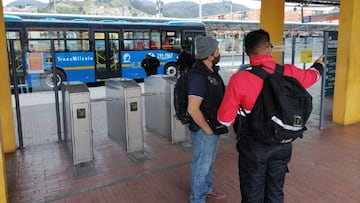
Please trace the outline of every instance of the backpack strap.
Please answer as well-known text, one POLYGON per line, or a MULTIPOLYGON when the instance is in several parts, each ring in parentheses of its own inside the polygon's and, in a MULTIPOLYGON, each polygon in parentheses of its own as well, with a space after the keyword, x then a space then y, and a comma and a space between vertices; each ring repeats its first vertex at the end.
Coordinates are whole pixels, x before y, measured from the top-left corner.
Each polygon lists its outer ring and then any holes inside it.
MULTIPOLYGON (((257 66, 255 66, 250 70, 248 71, 254 74, 263 79, 264 79, 271 73, 269 73, 262 68, 266 68, 271 69, 271 68, 261 65, 257 66)), ((280 74, 282 75, 284 71, 284 67, 281 65, 280 64, 276 64, 275 68, 275 72, 280 74)))
POLYGON ((261 68, 264 66, 259 65, 261 66, 256 66, 251 68, 253 69, 249 70, 248 71, 263 79, 264 79, 270 74, 266 71, 262 69, 264 68, 261 68))
POLYGON ((283 75, 284 71, 284 69, 283 65, 277 64, 276 63, 275 72, 276 72, 282 75, 283 75))
POLYGON ((243 106, 241 104, 238 110, 239 113, 241 114, 242 111, 245 116, 247 116, 250 114, 246 113, 246 112, 243 106))

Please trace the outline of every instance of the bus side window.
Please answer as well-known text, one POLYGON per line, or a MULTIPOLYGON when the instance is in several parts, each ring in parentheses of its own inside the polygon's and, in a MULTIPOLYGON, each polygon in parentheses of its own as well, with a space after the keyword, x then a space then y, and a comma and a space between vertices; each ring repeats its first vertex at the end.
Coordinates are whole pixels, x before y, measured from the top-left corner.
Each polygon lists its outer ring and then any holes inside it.
POLYGON ((155 41, 151 40, 151 49, 155 49, 153 50, 159 49, 155 41))
POLYGON ((32 39, 28 41, 29 45, 29 51, 32 52, 49 52, 51 47, 51 43, 50 40, 36 39, 32 39), (31 46, 32 45, 34 46, 31 46))
POLYGON ((29 52, 36 52, 35 46, 32 44, 30 44, 29 47, 28 51, 29 49, 29 52))
POLYGON ((161 45, 160 40, 160 31, 154 30, 151 31, 150 43, 151 47, 150 48, 154 50, 156 50, 160 48, 159 46, 161 45))
POLYGON ((137 42, 136 40, 136 45, 135 50, 143 50, 145 48, 143 42, 139 40, 137 42))
POLYGON ((133 40, 124 40, 123 42, 124 46, 124 50, 133 50, 133 40))
POLYGON ((89 41, 87 40, 68 40, 66 41, 67 43, 64 51, 68 52, 85 51, 89 51, 89 41))
POLYGON ((65 32, 64 32, 66 37, 66 41, 64 49, 65 52, 73 52, 86 51, 90 51, 90 45, 88 37, 88 32, 86 31, 68 30, 65 32))
POLYGON ((163 31, 162 34, 162 48, 166 50, 169 49, 179 49, 180 51, 181 46, 181 42, 180 44, 181 38, 181 32, 175 31, 163 31))
POLYGON ((170 49, 170 47, 171 49, 170 44, 168 39, 165 39, 162 44, 162 48, 166 50, 170 49))
POLYGON ((143 40, 142 42, 144 46, 144 49, 150 49, 150 47, 149 40, 143 40))
POLYGON ((59 51, 63 52, 61 51, 66 51, 65 45, 65 41, 63 40, 54 40, 54 45, 55 51, 59 51))

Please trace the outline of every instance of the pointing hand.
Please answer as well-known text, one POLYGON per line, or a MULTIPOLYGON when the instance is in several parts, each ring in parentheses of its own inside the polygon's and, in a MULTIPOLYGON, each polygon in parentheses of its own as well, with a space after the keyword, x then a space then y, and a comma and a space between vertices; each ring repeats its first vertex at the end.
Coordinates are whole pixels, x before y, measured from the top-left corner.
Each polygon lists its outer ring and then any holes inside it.
POLYGON ((324 56, 325 55, 322 55, 314 61, 314 63, 318 63, 322 64, 322 65, 324 68, 325 64, 323 60, 324 56))

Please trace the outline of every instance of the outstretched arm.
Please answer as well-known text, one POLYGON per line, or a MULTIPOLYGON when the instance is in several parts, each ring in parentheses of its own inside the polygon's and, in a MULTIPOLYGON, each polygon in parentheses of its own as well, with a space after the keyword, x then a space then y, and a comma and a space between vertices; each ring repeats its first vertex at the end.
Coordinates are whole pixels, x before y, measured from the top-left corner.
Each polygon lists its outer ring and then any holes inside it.
POLYGON ((321 55, 320 57, 315 60, 313 65, 310 67, 312 67, 319 71, 320 75, 324 74, 323 73, 323 69, 325 65, 323 60, 324 56, 325 55, 321 55))

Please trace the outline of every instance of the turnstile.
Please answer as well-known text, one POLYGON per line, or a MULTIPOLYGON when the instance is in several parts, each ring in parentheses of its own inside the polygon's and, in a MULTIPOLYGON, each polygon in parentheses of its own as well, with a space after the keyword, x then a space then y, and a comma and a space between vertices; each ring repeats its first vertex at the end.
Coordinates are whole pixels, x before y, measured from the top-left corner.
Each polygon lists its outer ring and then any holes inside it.
POLYGON ((126 150, 129 153, 137 151, 144 150, 144 143, 142 121, 141 89, 139 85, 133 80, 121 78, 113 78, 115 79, 110 79, 105 82, 106 94, 107 101, 106 102, 106 106, 108 126, 108 135, 114 140, 120 143, 126 150))
POLYGON ((171 76, 153 75, 144 79, 144 88, 145 118, 145 124, 147 129, 164 137, 173 143, 185 141, 186 135, 186 126, 181 123, 176 117, 174 106, 174 87, 178 78, 171 76))
POLYGON ((83 83, 78 82, 72 83, 67 83, 65 82, 62 87, 63 93, 63 98, 64 134, 64 140, 69 144, 69 148, 72 154, 73 160, 73 165, 88 162, 94 160, 93 145, 92 122, 91 116, 91 112, 90 93, 87 86, 83 83))

